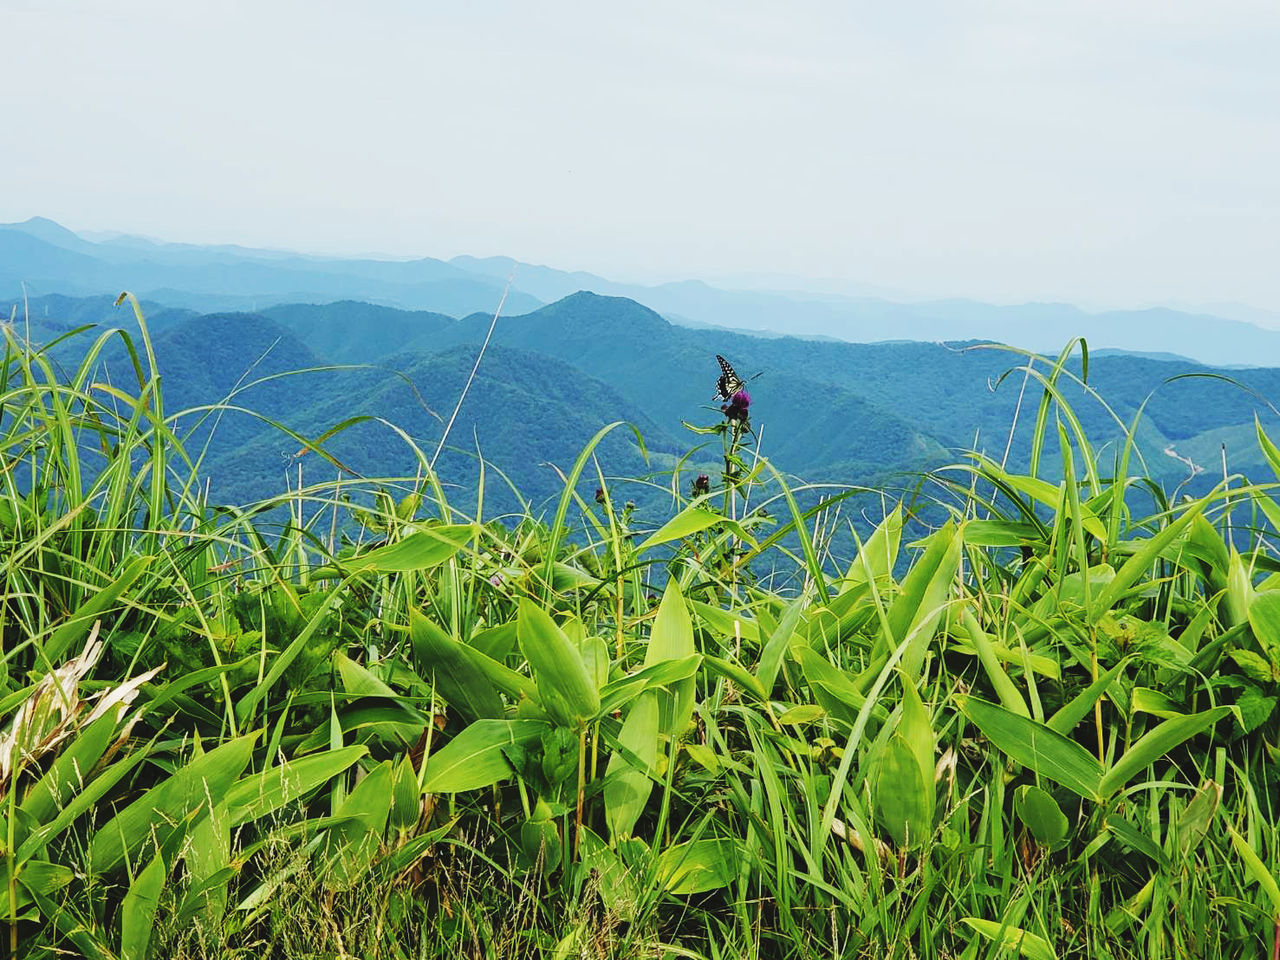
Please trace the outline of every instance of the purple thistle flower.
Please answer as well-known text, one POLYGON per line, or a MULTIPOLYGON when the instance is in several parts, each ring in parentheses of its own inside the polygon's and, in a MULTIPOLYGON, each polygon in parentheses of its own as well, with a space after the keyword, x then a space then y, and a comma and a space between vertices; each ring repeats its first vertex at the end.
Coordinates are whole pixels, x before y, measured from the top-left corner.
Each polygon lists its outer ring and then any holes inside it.
POLYGON ((734 393, 728 404, 722 405, 721 409, 727 419, 743 421, 748 419, 748 411, 752 400, 747 390, 740 390, 734 393))
POLYGON ((710 489, 710 481, 707 474, 700 474, 695 479, 692 486, 692 492, 694 496, 697 496, 709 493, 710 489))

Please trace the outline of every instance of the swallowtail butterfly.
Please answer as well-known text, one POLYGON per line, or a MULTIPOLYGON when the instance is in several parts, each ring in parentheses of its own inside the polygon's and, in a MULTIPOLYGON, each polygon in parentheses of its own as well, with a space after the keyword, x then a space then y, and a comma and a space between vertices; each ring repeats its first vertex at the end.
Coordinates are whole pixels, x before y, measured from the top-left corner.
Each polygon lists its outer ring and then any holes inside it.
POLYGON ((747 383, 754 380, 762 375, 763 371, 759 372, 744 380, 739 377, 727 360, 723 356, 715 355, 721 370, 721 376, 717 379, 716 392, 712 400, 726 402, 731 400, 735 394, 745 389, 747 383))
POLYGON ((717 392, 712 399, 727 402, 738 392, 744 388, 745 383, 736 373, 733 368, 723 356, 715 355, 721 371, 721 374, 717 381, 716 388, 717 392))

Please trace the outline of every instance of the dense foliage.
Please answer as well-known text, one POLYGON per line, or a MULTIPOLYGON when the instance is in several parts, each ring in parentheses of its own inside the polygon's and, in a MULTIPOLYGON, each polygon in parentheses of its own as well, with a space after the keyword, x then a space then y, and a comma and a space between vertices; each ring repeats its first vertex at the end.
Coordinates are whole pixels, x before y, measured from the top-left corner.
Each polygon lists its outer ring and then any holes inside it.
MULTIPOLYGON (((464 513, 425 450, 402 438, 417 468, 400 482, 344 480, 302 487, 248 512, 209 500, 200 470, 174 428, 201 413, 168 409, 157 354, 141 320, 137 339, 108 333, 72 354, 31 346, 7 328, 0 392, 3 727, 0 750, 5 882, 0 911, 14 956, 64 950, 91 957, 226 956, 1162 957, 1263 955, 1279 940, 1280 580, 1272 539, 1280 533, 1276 486, 1229 477, 1198 499, 1171 498, 1137 469, 1131 443, 1101 456, 1063 393, 1085 390, 1065 361, 1003 355, 1028 382, 1021 418, 1032 427, 1024 470, 978 454, 934 472, 925 497, 901 506, 872 493, 793 490, 767 457, 777 399, 763 380, 719 417, 689 410, 707 476, 678 475, 665 523, 643 523, 610 477, 611 461, 640 449, 621 424, 602 427, 570 464, 552 508, 495 523, 480 498, 464 513), (879 509, 853 557, 832 554, 833 533, 879 509), (96 378, 111 344, 124 347, 128 377, 96 378), (759 580, 765 560, 793 576, 759 580), (344 499, 360 488, 371 508, 344 499)), ((289 437, 322 462, 337 458, 314 434, 289 437)), ((1280 472, 1280 452, 1258 427, 1259 456, 1280 472)))

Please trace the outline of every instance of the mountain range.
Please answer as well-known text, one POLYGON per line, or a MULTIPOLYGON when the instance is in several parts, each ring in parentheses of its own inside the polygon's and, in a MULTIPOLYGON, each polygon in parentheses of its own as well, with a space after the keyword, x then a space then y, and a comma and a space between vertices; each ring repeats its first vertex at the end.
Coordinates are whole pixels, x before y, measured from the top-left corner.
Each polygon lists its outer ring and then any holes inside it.
MULTIPOLYGON (((1020 368, 1030 361, 1043 374, 1050 361, 983 342, 862 344, 785 337, 771 338, 677 325, 634 300, 579 292, 529 312, 497 319, 480 312, 458 318, 355 301, 274 305, 257 312, 198 313, 144 300, 170 414, 185 410, 177 425, 212 480, 215 501, 240 504, 296 487, 299 467, 307 483, 345 477, 415 476, 432 457, 491 326, 493 334, 436 467, 457 502, 472 507, 483 456, 486 516, 554 496, 582 446, 607 422, 628 421, 643 434, 644 450, 630 431, 617 428, 596 453, 605 476, 640 477, 622 494, 646 507, 664 498, 677 464, 683 487, 698 473, 718 471, 718 447, 683 427, 713 425, 722 416, 712 397, 721 353, 749 380, 752 423, 771 462, 794 477, 827 483, 909 488, 918 472, 959 462, 970 448, 1024 469, 1041 386, 1020 368), (348 425, 323 443, 331 463, 307 453, 276 422, 314 441, 342 423, 348 425)), ((1225 372, 1183 359, 1103 352, 1090 358, 1087 390, 1071 380, 1062 389, 1105 464, 1118 452, 1123 429, 1143 407, 1138 454, 1167 491, 1200 492, 1227 470, 1269 476, 1253 435, 1255 414, 1275 433, 1277 415, 1265 398, 1280 396, 1280 369, 1254 368, 1225 372)), ((28 300, 22 332, 45 342, 86 323, 134 329, 133 311, 104 297, 47 296, 28 300)), ((124 348, 113 339, 102 354, 103 376, 120 385, 132 376, 124 348)), ((67 365, 77 362, 92 332, 58 343, 54 358, 67 365)), ((1041 474, 1052 478, 1058 468, 1052 441, 1041 474)), ((595 466, 588 467, 585 496, 595 485, 595 466)), ((1084 373, 1079 356, 1070 370, 1084 373)))
POLYGON ((476 311, 492 315, 506 292, 504 314, 523 315, 581 290, 638 301, 678 325, 709 327, 767 337, 789 336, 854 342, 991 340, 1040 351, 1055 351, 1073 337, 1085 337, 1092 346, 1149 354, 1171 354, 1214 365, 1280 366, 1280 332, 1244 320, 1164 308, 1091 312, 1063 303, 997 305, 960 300, 904 302, 878 297, 820 290, 723 288, 695 279, 652 285, 625 283, 581 272, 559 270, 499 257, 407 260, 346 259, 240 247, 179 244, 121 235, 92 240, 38 216, 23 222, 0 225, 0 298, 12 305, 32 296, 113 294, 124 288, 165 306, 201 312, 256 311, 283 303, 324 303, 352 300, 460 318, 476 311))

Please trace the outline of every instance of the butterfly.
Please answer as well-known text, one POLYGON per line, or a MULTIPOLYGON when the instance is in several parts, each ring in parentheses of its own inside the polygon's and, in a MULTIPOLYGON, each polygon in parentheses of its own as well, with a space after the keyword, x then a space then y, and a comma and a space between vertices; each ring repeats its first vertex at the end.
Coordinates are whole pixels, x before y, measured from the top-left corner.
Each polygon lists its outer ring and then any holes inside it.
MULTIPOLYGON (((745 388, 746 382, 735 371, 731 364, 722 355, 715 355, 721 371, 721 374, 716 383, 716 393, 711 400, 727 402, 731 400, 733 396, 745 388)), ((749 379, 753 380, 761 374, 757 373, 749 379)))
POLYGON ((723 356, 715 355, 721 371, 721 374, 717 381, 716 387, 717 391, 712 400, 729 401, 733 395, 743 389, 745 383, 736 373, 728 361, 723 356))

